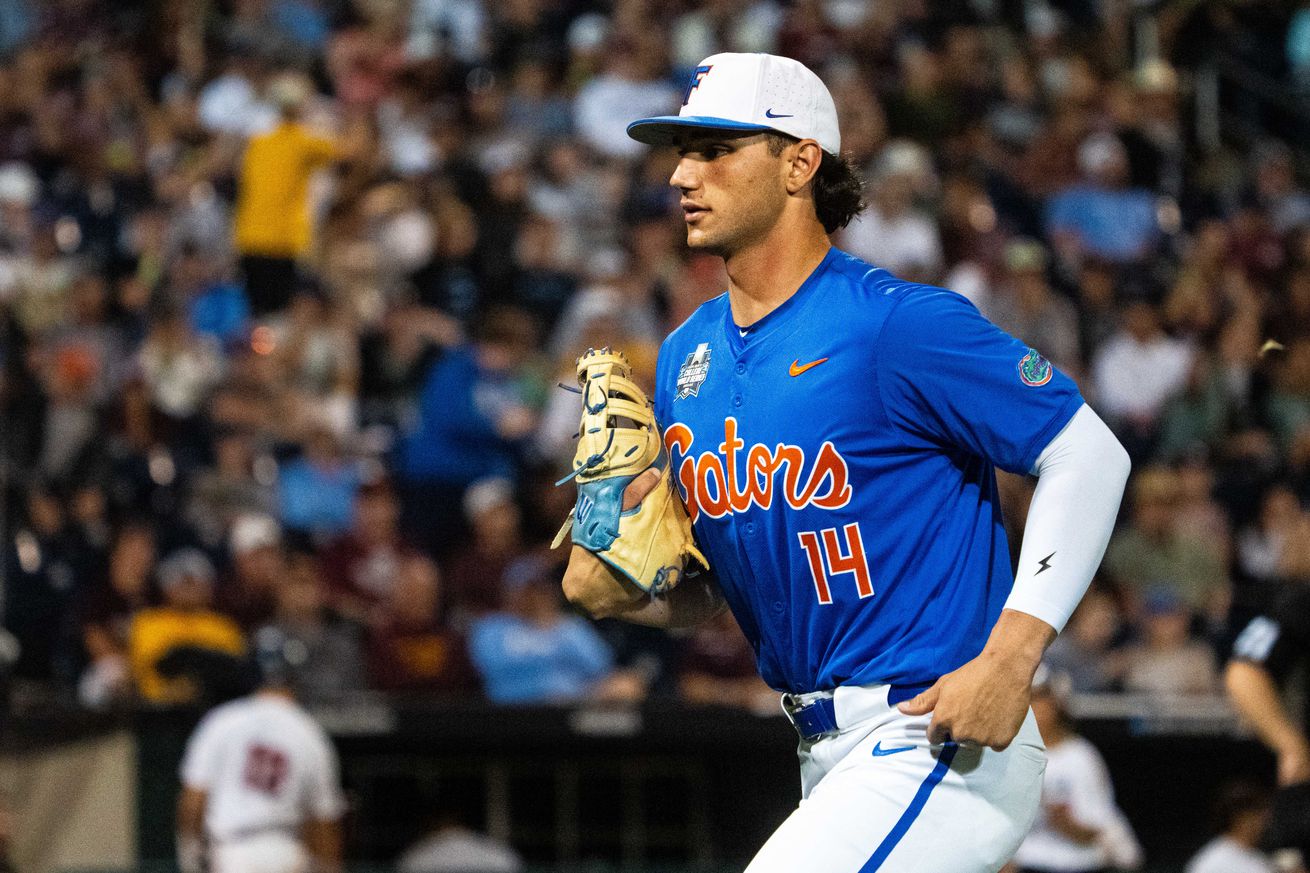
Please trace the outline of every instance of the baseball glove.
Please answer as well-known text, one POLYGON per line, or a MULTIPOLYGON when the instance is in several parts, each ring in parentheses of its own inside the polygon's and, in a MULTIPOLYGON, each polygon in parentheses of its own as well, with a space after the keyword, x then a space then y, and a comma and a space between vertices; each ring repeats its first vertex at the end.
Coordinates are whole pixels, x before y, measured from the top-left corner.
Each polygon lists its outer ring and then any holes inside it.
POLYGON ((646 592, 659 593, 674 588, 682 578, 689 556, 708 568, 708 563, 695 544, 687 511, 671 480, 668 457, 648 397, 631 379, 631 367, 622 354, 606 349, 589 349, 577 362, 577 378, 582 387, 583 411, 572 472, 557 485, 576 478, 578 495, 575 505, 551 547, 558 547, 572 529, 572 542, 591 552, 646 592), (652 467, 659 471, 659 482, 636 507, 623 511, 624 489, 638 476, 652 467))

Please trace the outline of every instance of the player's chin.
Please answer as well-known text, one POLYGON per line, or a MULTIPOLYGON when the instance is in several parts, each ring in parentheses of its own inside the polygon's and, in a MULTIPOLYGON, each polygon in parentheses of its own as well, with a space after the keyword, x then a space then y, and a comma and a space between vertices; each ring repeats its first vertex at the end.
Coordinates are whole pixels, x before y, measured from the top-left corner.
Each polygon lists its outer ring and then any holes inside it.
POLYGON ((713 254, 719 253, 720 247, 716 236, 699 227, 688 226, 687 231, 687 246, 692 249, 713 254))

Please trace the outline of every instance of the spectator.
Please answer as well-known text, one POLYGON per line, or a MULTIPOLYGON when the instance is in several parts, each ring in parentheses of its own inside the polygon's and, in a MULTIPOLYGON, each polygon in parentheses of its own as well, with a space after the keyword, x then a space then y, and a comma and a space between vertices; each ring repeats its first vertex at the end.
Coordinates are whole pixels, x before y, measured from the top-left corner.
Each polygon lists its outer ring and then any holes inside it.
POLYGON ((613 343, 617 347, 621 338, 623 348, 646 347, 657 348, 662 339, 660 319, 652 301, 641 286, 635 283, 629 273, 630 266, 625 255, 617 249, 596 251, 586 262, 587 284, 574 294, 561 316, 547 346, 553 356, 574 361, 588 346, 594 332, 594 322, 603 318, 608 329, 606 335, 618 338, 613 343))
POLYGON ((95 434, 100 424, 94 389, 98 376, 96 360, 87 349, 72 344, 59 349, 49 363, 45 377, 46 404, 43 424, 44 442, 38 464, 38 472, 49 480, 66 484, 83 474, 93 465, 96 448, 95 434))
POLYGON ((402 563, 417 556, 418 552, 402 538, 399 528, 400 506, 389 481, 379 478, 363 483, 355 496, 351 528, 322 549, 320 556, 322 573, 326 580, 331 606, 340 615, 356 622, 370 624, 381 615, 381 607, 390 597, 402 563))
POLYGON ((83 644, 89 661, 79 683, 79 699, 87 706, 102 707, 128 698, 132 689, 129 659, 130 630, 134 614, 150 605, 151 584, 156 558, 156 544, 152 528, 147 523, 133 522, 124 526, 118 533, 110 553, 106 577, 87 591, 80 608, 83 644))
POLYGON ((1232 538, 1227 515, 1222 507, 1214 498, 1216 483, 1215 473, 1203 456, 1194 453, 1176 468, 1179 485, 1179 500, 1175 517, 1175 529, 1183 536, 1208 545, 1215 561, 1226 565, 1232 546, 1232 538))
POLYGON ((190 423, 201 408, 202 403, 223 375, 223 360, 214 343, 194 335, 185 315, 181 310, 168 309, 155 320, 138 356, 138 365, 153 406, 180 426, 190 423))
POLYGON ((1275 873, 1275 866, 1259 849, 1261 839, 1269 823, 1272 806, 1272 798, 1268 791, 1252 783, 1236 782, 1225 786, 1216 801, 1214 819, 1216 836, 1209 842, 1189 861, 1184 873, 1275 873))
POLYGON ((198 471, 191 478, 185 513, 186 520, 209 548, 217 548, 238 517, 249 515, 270 515, 276 511, 277 495, 273 486, 259 480, 255 473, 255 451, 253 435, 240 428, 223 427, 213 437, 214 464, 198 471))
POLYGON ((1251 161, 1254 195, 1269 218, 1273 230, 1281 236, 1296 228, 1310 222, 1310 194, 1297 184, 1292 152, 1285 143, 1275 140, 1263 142, 1252 150, 1251 161))
POLYGON ((511 296, 515 303, 531 313, 543 326, 555 323, 565 305, 576 298, 578 283, 573 263, 578 257, 576 235, 564 222, 533 212, 523 218, 514 250, 514 275, 510 280, 511 296))
POLYGON ((503 704, 555 703, 562 704, 595 697, 601 684, 612 672, 613 656, 599 636, 583 618, 563 612, 558 580, 543 573, 524 570, 505 579, 506 609, 477 619, 470 629, 469 651, 491 701, 503 704))
POLYGON ((1149 590, 1143 602, 1144 614, 1141 642, 1125 650, 1126 668, 1124 682, 1125 690, 1160 697, 1213 694, 1218 690, 1218 679, 1213 650, 1191 637, 1192 613, 1171 587, 1159 587, 1149 590))
POLYGON ((672 25, 670 34, 675 72, 691 70, 699 60, 721 51, 773 53, 783 11, 774 3, 753 3, 749 4, 710 4, 685 11, 672 25))
POLYGON ((196 111, 198 119, 205 128, 216 133, 240 136, 265 131, 276 123, 276 109, 260 99, 260 90, 268 78, 268 65, 249 41, 233 39, 223 54, 225 70, 201 89, 197 100, 196 111))
POLYGON ((501 581, 508 567, 521 551, 521 512, 515 501, 511 482, 502 478, 488 478, 475 483, 465 493, 463 501, 464 513, 472 533, 468 546, 452 560, 449 585, 451 610, 460 622, 502 607, 501 581))
POLYGON ((154 705, 178 705, 196 701, 199 691, 188 678, 168 678, 161 672, 160 661, 183 646, 237 657, 244 652, 244 643, 241 631, 233 621, 212 608, 215 570, 203 553, 193 549, 183 549, 169 555, 159 566, 158 577, 162 598, 161 606, 145 608, 135 614, 129 632, 129 656, 135 685, 141 700, 154 705))
POLYGON ((1087 138, 1078 148, 1078 165, 1082 175, 1082 182, 1055 194, 1047 206, 1046 229, 1063 261, 1075 265, 1087 254, 1121 264, 1141 262, 1158 242, 1160 229, 1157 220, 1154 198, 1147 190, 1130 188, 1128 156, 1122 142, 1112 134, 1098 133, 1087 138))
POLYGON ((362 642, 357 628, 331 614, 328 608, 326 586, 319 574, 318 563, 312 554, 300 553, 289 559, 285 580, 276 589, 276 611, 272 625, 290 645, 294 645, 303 656, 291 677, 291 684, 298 698, 310 702, 333 699, 366 688, 365 665, 362 642))
POLYGON ((1288 346, 1281 366, 1275 371, 1274 386, 1268 397, 1266 412, 1281 449, 1286 452, 1295 441, 1297 434, 1310 426, 1310 339, 1301 339, 1288 346))
POLYGON ((345 25, 334 31, 326 45, 324 61, 335 90, 343 104, 355 109, 372 110, 383 96, 389 92, 404 64, 406 24, 402 17, 403 7, 382 5, 369 8, 367 14, 348 17, 345 25))
POLYGON ((1253 524, 1242 530, 1237 539, 1237 569, 1242 577, 1270 589, 1285 579, 1295 576, 1296 562, 1296 543, 1310 528, 1310 516, 1303 512, 1295 493, 1283 483, 1274 483, 1262 497, 1259 515, 1253 524))
POLYGON ((1239 399, 1232 390, 1233 372, 1211 356, 1196 357, 1191 364, 1182 390, 1165 402, 1160 414, 1159 437, 1155 455, 1162 460, 1173 462, 1181 459, 1189 453, 1207 451, 1220 445, 1226 433, 1230 418, 1237 409, 1239 399))
POLYGON ((281 379, 286 386, 294 418, 307 429, 325 428, 341 440, 352 436, 357 426, 357 399, 359 376, 358 343, 343 309, 332 304, 320 289, 302 281, 297 287, 284 318, 278 319, 273 326, 274 356, 281 379))
POLYGON ((79 644, 74 604, 85 581, 76 576, 77 564, 67 526, 66 511, 57 493, 43 483, 33 483, 27 490, 25 519, 5 545, 4 629, 13 634, 22 650, 11 674, 16 678, 70 683, 75 675, 79 644))
POLYGON ((225 276, 219 258, 226 249, 225 244, 218 247, 220 253, 210 253, 191 244, 181 252, 174 269, 174 285, 188 314, 191 328, 196 335, 227 348, 247 340, 250 316, 249 305, 242 288, 225 276))
POLYGON ((453 350, 433 365, 420 391, 417 424, 401 438, 396 467, 409 517, 405 521, 406 532, 416 544, 433 554, 447 553, 464 527, 460 514, 462 495, 470 483, 489 476, 514 477, 521 445, 533 432, 537 419, 525 393, 523 368, 533 346, 532 325, 517 313, 499 310, 485 319, 473 344, 453 350))
POLYGON ((1120 329, 1103 344, 1092 362, 1093 384, 1100 409, 1130 449, 1142 454, 1155 434, 1158 420, 1166 402, 1185 388, 1194 358, 1194 351, 1186 342, 1168 337, 1161 329, 1158 308, 1144 301, 1130 301, 1123 307, 1120 329))
POLYGON ((413 56, 421 58, 439 56, 449 53, 463 63, 472 65, 484 59, 488 48, 488 14, 481 4, 469 2, 449 2, 445 0, 419 0, 413 4, 408 49, 413 56))
POLYGON ((278 476, 279 514, 285 528, 321 542, 345 532, 349 528, 355 496, 360 480, 359 467, 343 455, 337 437, 325 427, 317 427, 308 435, 301 455, 282 466, 278 476))
POLYGON ((372 686, 381 690, 417 692, 466 692, 476 686, 476 677, 469 662, 465 644, 461 636, 443 626, 441 621, 442 601, 441 576, 435 563, 423 556, 411 556, 401 562, 395 583, 386 599, 383 613, 370 630, 368 648, 369 668, 372 686))
POLYGON ((44 338, 64 323, 68 314, 72 284, 76 276, 75 264, 67 254, 60 249, 52 222, 38 218, 34 212, 30 241, 26 251, 13 262, 13 278, 15 288, 14 313, 20 326, 28 336, 44 338))
POLYGON ((695 628, 684 649, 678 683, 680 698, 690 704, 731 706, 761 714, 772 714, 777 708, 777 694, 761 680, 756 669, 754 653, 729 610, 724 610, 712 620, 695 628))
POLYGON ((1182 495, 1180 478, 1171 468, 1155 467, 1140 471, 1132 488, 1132 523, 1114 535, 1108 548, 1104 568, 1112 578, 1122 586, 1134 615, 1149 586, 1159 583, 1172 587, 1188 608, 1198 615, 1221 618, 1228 605, 1229 589, 1225 567, 1208 544, 1192 538, 1178 528, 1176 515, 1182 495))
POLYGON ((277 590, 286 574, 286 562, 281 529, 276 520, 266 515, 246 514, 238 517, 231 526, 228 539, 231 562, 228 574, 219 588, 217 599, 222 612, 234 618, 246 631, 272 620, 276 610, 277 590))
POLYGON ((627 137, 625 131, 627 119, 666 114, 676 111, 680 95, 670 84, 659 77, 661 42, 655 32, 621 34, 614 38, 606 56, 606 70, 592 79, 579 91, 574 106, 574 122, 581 140, 607 158, 633 158, 643 153, 644 147, 627 137))
POLYGON ((1081 375, 1082 367, 1076 311, 1069 301, 1053 293, 1046 276, 1047 258, 1045 251, 1037 241, 1023 239, 1011 242, 1006 248, 1004 257, 1005 279, 997 293, 990 295, 982 312, 995 324, 1014 336, 1036 348, 1062 371, 1076 379, 1081 375))
POLYGON ((1068 679, 1071 691, 1075 693, 1105 693, 1118 687, 1125 666, 1118 646, 1124 633, 1122 617, 1114 600, 1105 590, 1094 586, 1086 594, 1063 631, 1048 649, 1045 661, 1053 672, 1068 679))
POLYGON ((1016 873, 1080 873, 1113 869, 1132 870, 1141 867, 1143 853, 1128 822, 1115 803, 1114 792, 1105 763, 1096 747, 1075 732, 1064 702, 1067 691, 1061 678, 1042 668, 1033 686, 1032 708, 1047 749, 1047 766, 1042 787, 1042 801, 1036 824, 1015 853, 1016 873))
POLYGON ((280 117, 270 129, 252 136, 246 148, 238 181, 234 231, 251 312, 258 317, 284 309, 296 284, 296 261, 308 252, 313 236, 309 183, 315 172, 346 156, 345 147, 314 132, 301 121, 305 105, 312 95, 310 83, 298 76, 285 73, 271 84, 268 93, 280 117))
POLYGON ((915 206, 915 202, 935 181, 930 157, 923 147, 907 141, 896 141, 887 145, 879 156, 870 189, 871 201, 868 208, 854 219, 839 235, 840 244, 852 253, 909 281, 934 281, 944 265, 941 243, 936 225, 915 206))
POLYGON ((1118 282, 1118 270, 1113 264, 1099 259, 1088 257, 1080 265, 1076 274, 1076 296, 1075 303, 1078 308, 1080 343, 1085 360, 1094 362, 1105 343, 1117 333, 1121 320, 1116 306, 1115 295, 1118 282))
POLYGON ((572 121, 571 104, 554 87, 552 66, 545 57, 530 56, 520 60, 511 72, 511 91, 507 99, 506 119, 507 127, 533 141, 549 140, 565 137, 571 133, 572 121))

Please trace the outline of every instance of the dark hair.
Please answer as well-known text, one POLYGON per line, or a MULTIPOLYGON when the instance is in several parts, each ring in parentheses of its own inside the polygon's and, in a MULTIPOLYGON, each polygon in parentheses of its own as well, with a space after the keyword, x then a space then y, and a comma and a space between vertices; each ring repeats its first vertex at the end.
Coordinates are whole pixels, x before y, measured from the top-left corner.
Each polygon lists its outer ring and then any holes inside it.
MULTIPOLYGON (((866 207, 863 198, 863 182, 848 160, 843 156, 823 151, 820 165, 813 179, 813 197, 817 217, 827 233, 831 233, 845 226, 866 207)), ((784 134, 770 133, 769 138, 769 150, 772 155, 779 156, 786 145, 797 140, 784 134)))
POLYGON ((1214 804, 1212 815, 1212 822, 1215 833, 1222 834, 1228 832, 1242 815, 1254 812, 1263 812, 1271 807, 1273 799, 1269 790, 1262 785, 1248 780, 1239 780, 1226 783, 1222 788, 1214 804))

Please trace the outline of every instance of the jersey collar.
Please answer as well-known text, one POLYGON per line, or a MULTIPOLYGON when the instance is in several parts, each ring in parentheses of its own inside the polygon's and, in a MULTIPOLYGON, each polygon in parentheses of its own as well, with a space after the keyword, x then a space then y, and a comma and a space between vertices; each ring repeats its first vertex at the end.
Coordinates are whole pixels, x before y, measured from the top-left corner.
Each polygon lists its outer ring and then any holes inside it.
POLYGON ((811 296, 819 281, 830 265, 841 253, 836 246, 831 246, 824 257, 794 293, 776 308, 747 327, 745 337, 741 332, 742 328, 734 322, 731 307, 725 294, 724 332, 734 355, 738 355, 747 348, 757 346, 784 326, 791 322, 793 316, 811 296))

